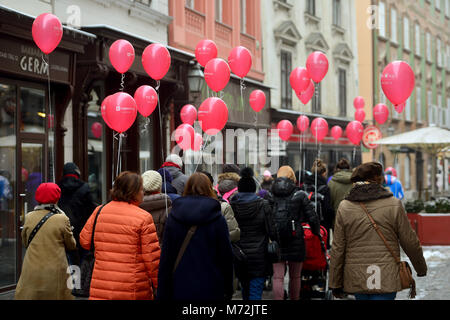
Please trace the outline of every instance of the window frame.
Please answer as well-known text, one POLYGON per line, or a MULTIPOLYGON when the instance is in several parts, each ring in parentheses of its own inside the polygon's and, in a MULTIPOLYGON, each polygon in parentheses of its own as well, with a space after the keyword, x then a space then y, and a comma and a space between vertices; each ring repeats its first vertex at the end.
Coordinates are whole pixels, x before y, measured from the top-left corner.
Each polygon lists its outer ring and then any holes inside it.
POLYGON ((292 52, 285 50, 281 50, 280 53, 280 93, 281 91, 280 97, 281 109, 285 109, 290 110, 292 109, 292 88, 291 90, 289 79, 292 68, 292 52))
POLYGON ((380 1, 378 7, 378 30, 379 36, 386 37, 386 7, 385 3, 380 1))
POLYGON ((391 8, 390 13, 390 37, 392 42, 394 43, 398 43, 398 19, 397 12, 396 8, 391 8))
POLYGON ((340 0, 333 0, 333 22, 332 20, 333 25, 340 26, 342 26, 342 1, 340 0))
POLYGON ((346 117, 347 113, 347 70, 343 69, 344 68, 339 68, 338 71, 338 84, 339 112, 340 116, 346 117), (342 84, 342 80, 344 80, 343 82, 342 84))

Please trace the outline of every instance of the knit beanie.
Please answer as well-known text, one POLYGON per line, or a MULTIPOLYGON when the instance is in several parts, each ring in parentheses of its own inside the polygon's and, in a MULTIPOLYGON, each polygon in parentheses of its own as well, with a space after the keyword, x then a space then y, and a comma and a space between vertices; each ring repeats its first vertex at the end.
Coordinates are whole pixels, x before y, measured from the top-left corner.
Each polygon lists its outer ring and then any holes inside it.
POLYGON ((72 162, 69 162, 65 164, 63 168, 63 176, 70 174, 74 174, 78 176, 79 178, 81 175, 81 174, 80 170, 76 164, 72 162))
POLYGON ((171 154, 166 158, 165 162, 170 162, 174 163, 180 167, 181 169, 183 165, 183 162, 181 158, 181 157, 175 154, 171 154))
POLYGON ((156 171, 161 175, 163 183, 165 181, 167 183, 172 183, 173 178, 171 174, 168 170, 164 168, 161 168, 156 171))
POLYGON ((40 204, 57 204, 59 200, 61 195, 61 191, 58 185, 54 183, 44 183, 40 184, 36 191, 35 196, 36 201, 40 204))
POLYGON ((284 166, 279 169, 277 174, 277 178, 284 177, 291 179, 295 184, 297 181, 295 174, 293 170, 290 166, 284 166))
POLYGON ((254 179, 254 174, 252 168, 248 167, 246 167, 240 172, 241 178, 238 183, 238 192, 242 192, 255 193, 257 188, 256 183, 254 179))
POLYGON ((162 183, 162 178, 159 172, 152 170, 148 170, 142 174, 144 191, 147 192, 154 192, 156 191, 160 192, 161 191, 162 183))

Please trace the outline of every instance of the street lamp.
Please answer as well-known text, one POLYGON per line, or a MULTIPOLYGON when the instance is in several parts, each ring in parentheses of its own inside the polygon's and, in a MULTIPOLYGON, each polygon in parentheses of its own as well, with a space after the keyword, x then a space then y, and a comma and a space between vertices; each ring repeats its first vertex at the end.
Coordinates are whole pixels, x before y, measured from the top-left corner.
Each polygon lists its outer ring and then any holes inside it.
POLYGON ((195 62, 191 62, 195 65, 189 70, 187 77, 188 78, 189 90, 193 93, 200 93, 203 85, 204 78, 204 74, 202 70, 201 69, 199 64, 195 62))

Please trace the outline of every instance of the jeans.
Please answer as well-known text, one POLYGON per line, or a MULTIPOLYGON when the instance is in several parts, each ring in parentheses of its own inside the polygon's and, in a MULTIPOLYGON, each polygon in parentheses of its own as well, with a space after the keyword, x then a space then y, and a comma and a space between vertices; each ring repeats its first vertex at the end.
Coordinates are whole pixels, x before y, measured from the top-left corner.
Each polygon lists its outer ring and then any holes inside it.
POLYGON ((357 300, 395 300, 396 296, 397 293, 395 291, 394 293, 378 294, 355 294, 356 301, 357 300))
POLYGON ((253 278, 247 281, 241 282, 242 290, 242 294, 243 300, 262 300, 262 295, 264 286, 265 278, 261 277, 262 278, 253 278))
POLYGON ((301 262, 285 262, 273 263, 273 300, 284 300, 284 277, 285 273, 286 265, 287 264, 289 268, 289 294, 290 300, 300 300, 301 278, 301 274, 303 263, 301 262))

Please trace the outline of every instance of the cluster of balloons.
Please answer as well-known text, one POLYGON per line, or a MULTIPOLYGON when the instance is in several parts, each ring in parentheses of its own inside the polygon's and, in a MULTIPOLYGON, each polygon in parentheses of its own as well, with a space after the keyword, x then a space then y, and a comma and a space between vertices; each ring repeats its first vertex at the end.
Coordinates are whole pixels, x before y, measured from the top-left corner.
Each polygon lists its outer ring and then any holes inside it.
POLYGON ((298 67, 293 70, 292 71, 289 78, 290 85, 295 92, 298 98, 303 104, 307 104, 311 100, 314 95, 315 89, 315 83, 320 83, 328 72, 328 68, 329 64, 326 55, 321 52, 317 51, 310 54, 307 59, 306 64, 306 68, 302 67, 298 67))
POLYGON ((365 102, 364 98, 360 96, 359 96, 354 99, 354 106, 356 110, 354 116, 356 121, 358 121, 362 123, 365 119, 365 117, 366 115, 364 110, 365 102))

